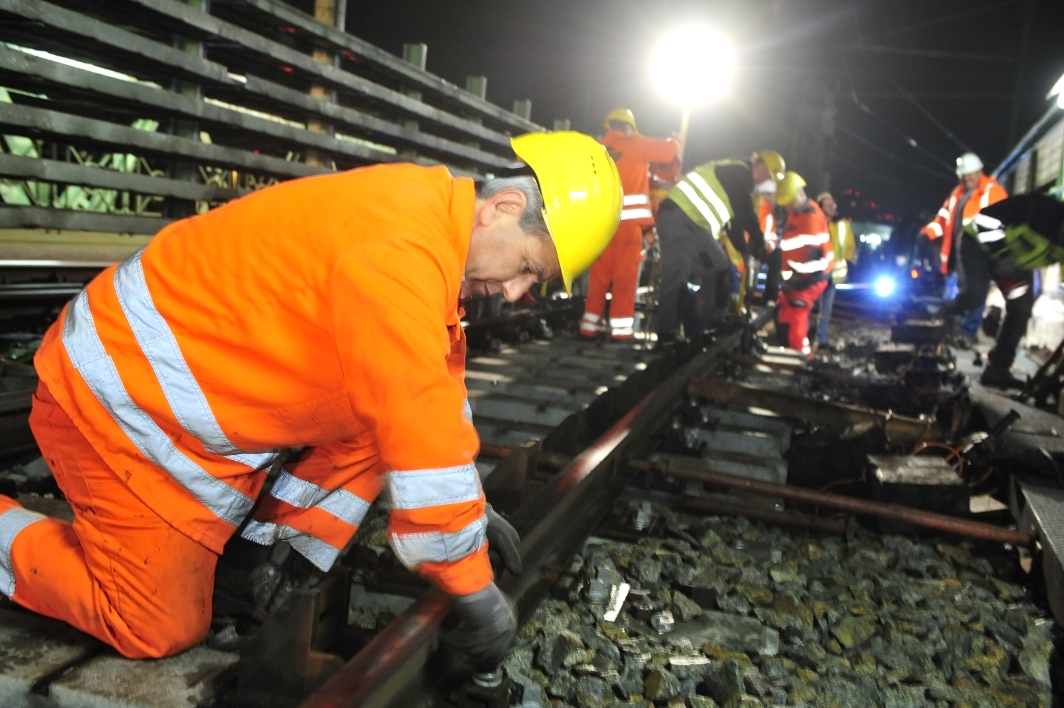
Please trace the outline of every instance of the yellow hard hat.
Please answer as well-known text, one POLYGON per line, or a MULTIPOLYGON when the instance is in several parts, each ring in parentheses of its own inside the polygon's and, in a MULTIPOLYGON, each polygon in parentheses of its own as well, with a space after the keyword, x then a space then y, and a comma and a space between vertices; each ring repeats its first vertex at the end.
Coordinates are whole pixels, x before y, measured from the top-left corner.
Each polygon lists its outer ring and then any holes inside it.
POLYGON ((633 130, 638 134, 638 130, 633 112, 629 109, 624 107, 615 107, 607 114, 603 124, 607 130, 611 128, 610 121, 617 121, 626 123, 632 126, 633 130))
POLYGON ((783 157, 779 152, 772 150, 761 150, 753 154, 752 161, 760 161, 764 163, 770 174, 771 178, 778 181, 783 178, 786 171, 786 165, 783 157))
POLYGON ((777 204, 781 206, 786 206, 794 202, 798 192, 806 186, 805 180, 797 173, 792 171, 787 171, 777 183, 776 200, 777 204))
POLYGON ((511 139, 511 145, 518 158, 527 164, 534 172, 544 200, 544 216, 557 252, 563 281, 567 292, 571 294, 572 281, 589 268, 611 241, 616 231, 622 207, 623 192, 617 167, 603 145, 587 135, 571 131, 525 134, 511 139))

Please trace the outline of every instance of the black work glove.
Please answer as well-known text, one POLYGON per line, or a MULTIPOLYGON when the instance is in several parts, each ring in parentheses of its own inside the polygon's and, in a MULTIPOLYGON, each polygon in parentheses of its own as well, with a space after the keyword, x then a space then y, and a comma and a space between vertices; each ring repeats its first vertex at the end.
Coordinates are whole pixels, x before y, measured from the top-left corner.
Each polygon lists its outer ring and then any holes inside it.
POLYGON ((487 503, 485 511, 487 526, 486 534, 489 545, 489 555, 496 554, 501 561, 504 568, 514 575, 520 575, 523 571, 522 560, 518 549, 520 538, 516 530, 487 503))
POLYGON ((494 671, 502 662, 516 638, 517 621, 514 603, 493 583, 482 590, 466 596, 451 596, 460 623, 447 638, 447 642, 468 654, 477 671, 494 671))

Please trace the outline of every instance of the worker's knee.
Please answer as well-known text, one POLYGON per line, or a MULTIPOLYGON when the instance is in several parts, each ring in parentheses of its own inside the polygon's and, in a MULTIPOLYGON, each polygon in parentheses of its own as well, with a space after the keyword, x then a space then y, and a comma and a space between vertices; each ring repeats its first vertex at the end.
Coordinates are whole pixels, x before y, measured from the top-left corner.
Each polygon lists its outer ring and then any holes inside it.
POLYGON ((124 629, 123 636, 116 636, 115 647, 122 655, 132 659, 150 658, 155 659, 171 656, 182 652, 198 644, 206 635, 209 629, 211 620, 210 612, 202 616, 197 613, 187 613, 173 612, 164 617, 159 617, 157 621, 138 626, 127 625, 124 629))

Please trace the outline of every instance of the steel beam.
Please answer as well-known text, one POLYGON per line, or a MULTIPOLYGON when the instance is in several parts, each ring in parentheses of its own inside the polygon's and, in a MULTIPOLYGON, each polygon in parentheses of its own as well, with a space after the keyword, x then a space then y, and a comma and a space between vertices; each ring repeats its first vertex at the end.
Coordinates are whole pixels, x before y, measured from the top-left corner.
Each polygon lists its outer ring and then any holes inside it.
POLYGON ((41 207, 0 205, 0 228, 37 228, 55 230, 108 232, 118 234, 136 234, 153 235, 170 223, 172 219, 131 215, 114 214, 77 210, 55 209, 41 207))
POLYGON ((214 42, 229 42, 239 45, 241 53, 288 66, 306 80, 326 84, 355 97, 371 100, 406 112, 417 118, 508 148, 510 137, 405 96, 401 93, 331 65, 321 64, 309 56, 236 25, 173 0, 124 0, 131 4, 150 11, 171 22, 176 21, 182 25, 182 32, 214 42))
POLYGON ((181 156, 214 166, 222 166, 248 170, 285 177, 299 177, 325 173, 329 170, 283 159, 200 142, 174 136, 141 130, 104 121, 20 105, 0 103, 0 125, 5 132, 18 135, 41 136, 76 145, 89 144, 123 152, 162 156, 181 156))
POLYGON ((408 86, 423 91, 426 99, 435 96, 454 104, 456 108, 497 122, 504 127, 522 132, 539 131, 542 127, 531 121, 526 120, 467 91, 439 77, 411 65, 400 58, 385 51, 338 28, 329 26, 279 0, 241 0, 238 16, 246 16, 248 10, 257 11, 272 21, 293 27, 337 53, 347 50, 355 55, 359 61, 408 86))
POLYGON ((154 195, 174 197, 185 200, 215 202, 227 201, 249 193, 244 189, 232 189, 126 172, 53 160, 24 157, 4 153, 0 155, 0 176, 13 178, 84 186, 154 195))

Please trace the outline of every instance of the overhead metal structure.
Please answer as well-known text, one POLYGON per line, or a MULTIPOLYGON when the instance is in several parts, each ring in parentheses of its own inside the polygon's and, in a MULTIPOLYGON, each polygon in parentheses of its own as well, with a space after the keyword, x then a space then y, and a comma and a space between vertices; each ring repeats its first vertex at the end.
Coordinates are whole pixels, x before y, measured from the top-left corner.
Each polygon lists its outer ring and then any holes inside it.
MULTIPOLYGON (((150 235, 174 219, 198 213, 273 182, 381 162, 412 161, 422 164, 445 164, 458 174, 477 176, 494 171, 512 161, 509 136, 543 129, 526 118, 484 100, 484 77, 471 77, 469 92, 424 70, 424 44, 406 61, 278 0, 107 0, 0 0, 0 167, 0 232, 18 230, 22 240, 34 241, 33 230, 63 230, 75 244, 78 232, 150 235)), ((514 106, 527 116, 527 101, 514 106)), ((142 244, 142 239, 129 242, 130 251, 142 244)))

